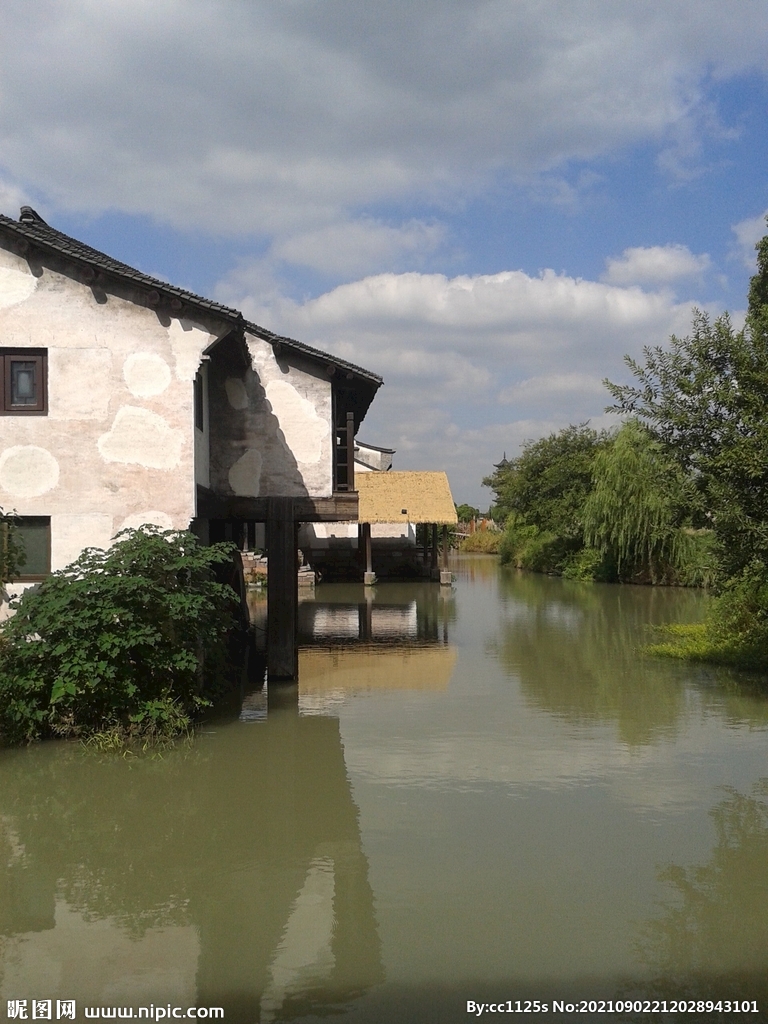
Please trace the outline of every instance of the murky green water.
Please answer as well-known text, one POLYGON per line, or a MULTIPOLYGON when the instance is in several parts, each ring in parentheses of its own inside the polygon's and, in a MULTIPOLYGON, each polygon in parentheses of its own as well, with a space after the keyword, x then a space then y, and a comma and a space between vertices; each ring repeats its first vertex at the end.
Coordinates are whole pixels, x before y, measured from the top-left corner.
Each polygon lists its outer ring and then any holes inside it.
MULTIPOLYGON (((698 593, 576 584, 498 571, 492 558, 458 560, 453 591, 433 585, 381 585, 367 598, 362 587, 322 587, 301 608, 302 649, 299 693, 247 694, 242 711, 213 720, 194 743, 157 758, 101 758, 59 742, 0 753, 0 1019, 12 999, 51 999, 76 1000, 79 1021, 87 1007, 224 1007, 226 1021, 312 1020, 332 1010, 350 1021, 468 1021, 466 1001, 632 999, 758 1000, 761 1010, 721 1018, 768 1020, 768 698, 725 673, 648 659, 639 652, 649 624, 698 619, 705 599, 698 593)), ((573 1019, 612 1019, 588 1011, 573 1019)))

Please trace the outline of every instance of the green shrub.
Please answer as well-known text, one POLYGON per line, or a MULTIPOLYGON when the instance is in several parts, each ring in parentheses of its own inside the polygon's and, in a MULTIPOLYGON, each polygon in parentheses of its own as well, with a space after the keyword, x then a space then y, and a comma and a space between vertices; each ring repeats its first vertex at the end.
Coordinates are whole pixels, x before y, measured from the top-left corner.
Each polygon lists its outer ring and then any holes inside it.
POLYGON ((18 540, 17 524, 18 518, 15 512, 7 513, 0 507, 0 586, 4 586, 8 582, 14 579, 18 574, 25 561, 24 551, 18 540))
POLYGON ((493 530, 482 530, 462 539, 458 549, 463 552, 478 553, 498 553, 502 537, 501 531, 493 530))
POLYGON ((714 587, 718 573, 717 545, 714 531, 707 529, 684 529, 682 532, 676 582, 681 586, 692 587, 709 588, 714 587))
POLYGON ((616 568, 607 555, 591 547, 585 547, 568 556, 562 566, 562 577, 573 580, 588 581, 613 582, 616 580, 616 568))
POLYGON ((763 672, 768 669, 768 568, 762 561, 755 559, 737 576, 726 582, 720 595, 713 603, 709 616, 704 623, 685 626, 664 627, 665 641, 650 646, 650 653, 731 666, 763 672))
POLYGON ((514 514, 509 517, 499 547, 500 556, 502 564, 511 564, 518 568, 536 572, 561 574, 564 564, 579 543, 571 538, 564 538, 555 533, 524 522, 514 514))
POLYGON ((231 561, 232 546, 220 544, 205 548, 191 533, 145 528, 122 532, 109 550, 88 549, 72 565, 53 574, 21 598, 15 615, 3 628, 0 638, 0 736, 7 742, 24 742, 46 735, 83 736, 116 729, 129 736, 166 735, 184 730, 207 701, 206 693, 224 665, 227 635, 233 624, 234 590, 215 579, 215 566, 231 561))
POLYGON ((524 523, 514 512, 508 518, 499 545, 499 556, 502 564, 510 564, 520 568, 520 556, 523 549, 539 532, 538 527, 524 523))

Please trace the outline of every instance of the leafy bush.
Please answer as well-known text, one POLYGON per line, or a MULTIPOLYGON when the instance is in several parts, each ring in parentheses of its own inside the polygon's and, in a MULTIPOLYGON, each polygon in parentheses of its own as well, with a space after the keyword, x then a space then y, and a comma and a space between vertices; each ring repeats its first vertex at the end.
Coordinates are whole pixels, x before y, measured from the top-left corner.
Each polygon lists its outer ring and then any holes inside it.
POLYGON ((23 549, 19 543, 16 526, 17 517, 15 513, 7 513, 0 507, 0 587, 16 577, 24 563, 25 557, 23 549))
POLYGON ((682 533, 677 583, 682 586, 690 587, 711 588, 715 586, 718 573, 718 548, 715 533, 710 529, 698 529, 684 528, 682 533))
POLYGON ((467 537, 463 538, 459 546, 459 550, 463 552, 474 553, 490 553, 494 554, 498 553, 502 537, 501 531, 497 530, 479 530, 467 537))
POLYGON ((617 577, 615 564, 606 554, 591 547, 584 547, 568 556, 562 566, 562 576, 567 579, 585 581, 614 582, 617 577))
POLYGON ((525 522, 513 514, 508 520, 499 548, 502 564, 511 564, 518 568, 545 573, 561 573, 563 565, 576 546, 572 538, 564 538, 551 531, 543 530, 536 526, 525 522))
POLYGON ((25 742, 45 735, 82 736, 115 729, 132 736, 163 735, 183 731, 207 702, 205 690, 224 664, 226 635, 233 625, 234 590, 215 580, 215 568, 232 560, 232 547, 223 543, 205 548, 191 533, 145 528, 122 532, 109 550, 87 549, 76 561, 22 596, 16 613, 0 633, 0 737, 9 742, 25 742))

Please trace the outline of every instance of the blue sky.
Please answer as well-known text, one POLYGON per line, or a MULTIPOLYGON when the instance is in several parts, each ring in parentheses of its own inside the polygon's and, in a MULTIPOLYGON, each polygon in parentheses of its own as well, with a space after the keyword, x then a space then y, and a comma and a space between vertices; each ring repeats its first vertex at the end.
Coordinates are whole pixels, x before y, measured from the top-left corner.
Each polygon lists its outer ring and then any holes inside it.
POLYGON ((504 451, 573 422, 610 423, 601 378, 624 376, 622 356, 686 330, 693 304, 715 313, 727 308, 739 320, 768 202, 768 21, 763 0, 649 0, 642 4, 562 0, 426 0, 370 5, 344 0, 136 0, 106 4, 90 0, 6 0, 0 11, 0 211, 17 217, 20 203, 29 201, 55 226, 153 274, 235 305, 263 325, 358 362, 386 378, 359 436, 397 449, 396 468, 448 469, 456 499, 488 506, 481 480, 504 451))

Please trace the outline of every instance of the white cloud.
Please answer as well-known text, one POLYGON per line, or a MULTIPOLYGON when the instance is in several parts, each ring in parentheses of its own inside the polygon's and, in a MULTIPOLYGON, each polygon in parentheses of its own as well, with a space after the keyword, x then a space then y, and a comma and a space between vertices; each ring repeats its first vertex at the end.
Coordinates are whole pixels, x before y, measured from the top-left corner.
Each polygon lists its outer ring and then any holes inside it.
POLYGON ((602 379, 578 372, 556 373, 534 376, 518 382, 499 393, 499 401, 505 404, 521 404, 540 403, 544 401, 562 401, 566 396, 571 398, 577 396, 594 401, 595 396, 605 397, 605 391, 602 379))
POLYGON ((738 255, 751 273, 755 272, 756 267, 755 244, 767 233, 766 219, 768 215, 768 208, 764 212, 753 218, 747 218, 733 225, 732 229, 736 237, 738 255))
MULTIPOLYGON (((105 4, 90 0, 7 0, 0 9, 0 149, 7 172, 64 209, 96 212, 111 208, 153 216, 179 227, 280 235, 285 252, 292 251, 288 233, 304 236, 295 246, 298 258, 314 262, 312 233, 356 219, 364 204, 466 198, 498 175, 530 182, 567 166, 641 143, 673 150, 694 161, 701 138, 719 132, 706 84, 748 71, 763 72, 768 26, 760 0, 741 0, 738 19, 721 0, 650 0, 642 5, 591 2, 475 0, 462 4, 392 0, 389 4, 351 6, 341 1, 228 4, 217 0, 135 0, 130 4, 105 4)), ((394 242, 378 232, 385 250, 394 242)))
POLYGON ((625 249, 621 257, 611 257, 606 262, 606 271, 602 279, 610 284, 619 285, 641 284, 652 285, 666 285, 681 279, 700 276, 711 267, 711 258, 706 254, 695 255, 686 246, 678 244, 669 244, 664 246, 634 247, 625 249))
POLYGON ((416 258, 434 251, 444 240, 445 232, 443 226, 413 220, 399 227, 393 227, 368 219, 328 225, 309 232, 290 235, 272 246, 272 257, 297 265, 305 266, 326 275, 343 275, 364 273, 384 265, 396 267, 405 256, 411 264, 416 258))
MULTIPOLYGON (((257 313, 273 328, 380 373, 386 379, 360 431, 364 440, 397 448, 396 468, 447 469, 457 498, 486 506, 490 497, 479 485, 505 449, 512 456, 521 442, 588 418, 596 428, 616 422, 603 411, 611 399, 600 383, 603 378, 625 379, 624 353, 639 354, 643 345, 663 343, 671 333, 687 333, 693 301, 680 303, 669 293, 579 279, 547 270, 535 277, 516 270, 493 275, 447 277, 439 274, 406 273, 376 275, 338 287, 305 302, 293 302, 274 290, 268 306, 227 283, 231 299, 253 317, 257 313)), ((247 281, 241 272, 236 284, 246 290, 247 281)))
POLYGON ((17 218, 21 206, 29 203, 29 200, 23 190, 18 186, 0 177, 0 213, 10 217, 17 218))

